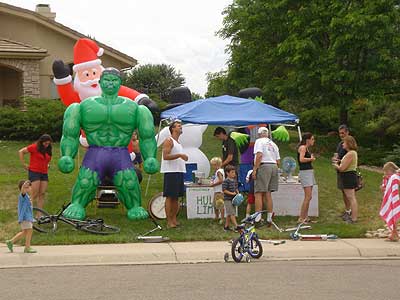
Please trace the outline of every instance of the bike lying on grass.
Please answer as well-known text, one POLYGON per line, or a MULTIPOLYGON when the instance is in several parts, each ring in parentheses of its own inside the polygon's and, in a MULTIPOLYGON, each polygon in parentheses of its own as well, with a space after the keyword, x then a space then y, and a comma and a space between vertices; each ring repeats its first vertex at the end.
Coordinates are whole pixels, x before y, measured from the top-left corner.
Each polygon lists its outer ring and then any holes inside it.
POLYGON ((114 226, 108 225, 104 223, 103 219, 93 219, 79 220, 67 218, 62 215, 64 211, 70 204, 63 205, 61 209, 57 214, 51 215, 44 210, 33 206, 33 213, 34 217, 33 228, 39 232, 44 233, 54 233, 57 229, 57 222, 61 221, 74 227, 79 230, 90 233, 94 234, 105 235, 118 233, 120 232, 120 228, 114 226))

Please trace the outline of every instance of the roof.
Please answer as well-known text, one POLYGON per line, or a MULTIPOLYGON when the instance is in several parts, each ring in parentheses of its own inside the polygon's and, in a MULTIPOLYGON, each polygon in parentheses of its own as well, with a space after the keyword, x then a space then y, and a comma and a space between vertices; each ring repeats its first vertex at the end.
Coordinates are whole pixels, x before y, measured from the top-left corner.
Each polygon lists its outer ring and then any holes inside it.
POLYGON ((27 57, 40 59, 48 55, 47 50, 39 47, 35 47, 31 45, 11 40, 3 38, 0 38, 0 57, 11 57, 18 58, 20 57, 27 58, 27 57))
POLYGON ((264 123, 271 124, 294 124, 298 123, 299 118, 295 115, 282 110, 267 104, 261 103, 257 101, 225 95, 223 96, 197 100, 165 111, 161 113, 161 118, 166 119, 179 119, 186 123, 215 125, 228 126, 240 126, 255 125, 264 123))
MULTIPOLYGON (((52 29, 58 32, 75 40, 77 40, 80 38, 89 38, 77 31, 74 30, 55 21, 45 17, 38 13, 30 10, 18 7, 1 2, 0 3, 0 11, 9 14, 21 16, 20 17, 32 20, 42 25, 52 29)), ((96 43, 105 50, 106 54, 115 58, 131 66, 137 65, 137 60, 132 57, 125 54, 111 47, 96 40, 96 43)))

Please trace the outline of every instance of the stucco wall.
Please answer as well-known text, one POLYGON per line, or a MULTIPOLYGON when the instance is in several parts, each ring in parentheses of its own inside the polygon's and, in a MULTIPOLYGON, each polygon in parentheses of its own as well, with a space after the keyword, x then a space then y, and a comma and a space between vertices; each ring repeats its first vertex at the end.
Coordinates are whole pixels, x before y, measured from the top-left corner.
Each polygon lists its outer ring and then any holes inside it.
MULTIPOLYGON (((54 87, 51 86, 53 77, 52 70, 52 64, 55 59, 62 59, 65 63, 69 63, 73 62, 73 47, 78 36, 72 37, 67 36, 53 28, 50 28, 36 22, 36 21, 23 18, 16 15, 5 14, 0 11, 0 36, 12 40, 25 43, 35 47, 47 49, 49 55, 39 62, 39 70, 33 68, 32 80, 34 80, 31 85, 26 84, 24 90, 24 94, 29 93, 36 95, 43 98, 52 98, 52 89, 54 95, 54 87)), ((105 67, 113 66, 119 69, 128 67, 130 66, 109 55, 106 50, 101 59, 105 67)))

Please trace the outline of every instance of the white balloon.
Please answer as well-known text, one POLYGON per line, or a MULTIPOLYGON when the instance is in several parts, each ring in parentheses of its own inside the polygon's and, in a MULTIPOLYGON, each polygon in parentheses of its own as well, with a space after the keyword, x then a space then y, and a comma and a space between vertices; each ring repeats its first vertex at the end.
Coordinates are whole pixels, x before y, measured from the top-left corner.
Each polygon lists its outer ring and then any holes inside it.
POLYGON ((166 127, 162 129, 159 134, 156 135, 155 138, 157 142, 157 147, 161 146, 165 140, 167 138, 171 136, 168 127, 166 127))
POLYGON ((198 148, 201 146, 202 142, 202 135, 203 133, 207 127, 207 125, 203 125, 185 124, 182 129, 182 134, 179 138, 179 142, 183 145, 184 148, 189 147, 193 147, 198 148))
MULTIPOLYGON (((188 155, 188 161, 185 163, 197 163, 197 171, 204 172, 208 176, 210 172, 210 164, 206 155, 199 149, 202 143, 202 135, 207 128, 207 125, 184 124, 182 129, 182 133, 179 138, 179 142, 180 142, 183 148, 183 153, 188 155)), ((169 127, 164 127, 156 137, 158 147, 162 145, 166 138, 170 137, 169 127)))
POLYGON ((190 147, 188 148, 184 148, 184 151, 187 156, 188 154, 188 161, 185 162, 188 163, 196 163, 197 165, 197 170, 201 172, 205 172, 204 173, 208 178, 210 171, 210 164, 208 159, 206 155, 198 149, 196 148, 190 147))

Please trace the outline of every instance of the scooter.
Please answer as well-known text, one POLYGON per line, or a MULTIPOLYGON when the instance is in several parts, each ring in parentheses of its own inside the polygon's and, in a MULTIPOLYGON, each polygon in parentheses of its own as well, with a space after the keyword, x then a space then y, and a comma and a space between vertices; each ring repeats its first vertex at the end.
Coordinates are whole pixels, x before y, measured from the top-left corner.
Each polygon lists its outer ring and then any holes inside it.
POLYGON ((332 234, 310 234, 306 235, 302 234, 299 232, 302 227, 302 225, 305 223, 300 223, 297 227, 296 231, 291 233, 290 234, 291 239, 295 241, 300 240, 309 241, 328 240, 335 240, 339 238, 336 235, 332 234))
POLYGON ((286 232, 297 231, 298 233, 299 229, 310 229, 313 228, 309 225, 304 225, 304 223, 299 224, 297 227, 293 227, 284 229, 280 227, 272 220, 271 223, 280 233, 286 232))
POLYGON ((162 230, 162 228, 152 217, 152 222, 154 223, 156 227, 138 236, 137 237, 138 240, 142 240, 143 242, 154 243, 169 241, 169 239, 168 237, 158 236, 150 236, 148 235, 158 230, 162 230))

